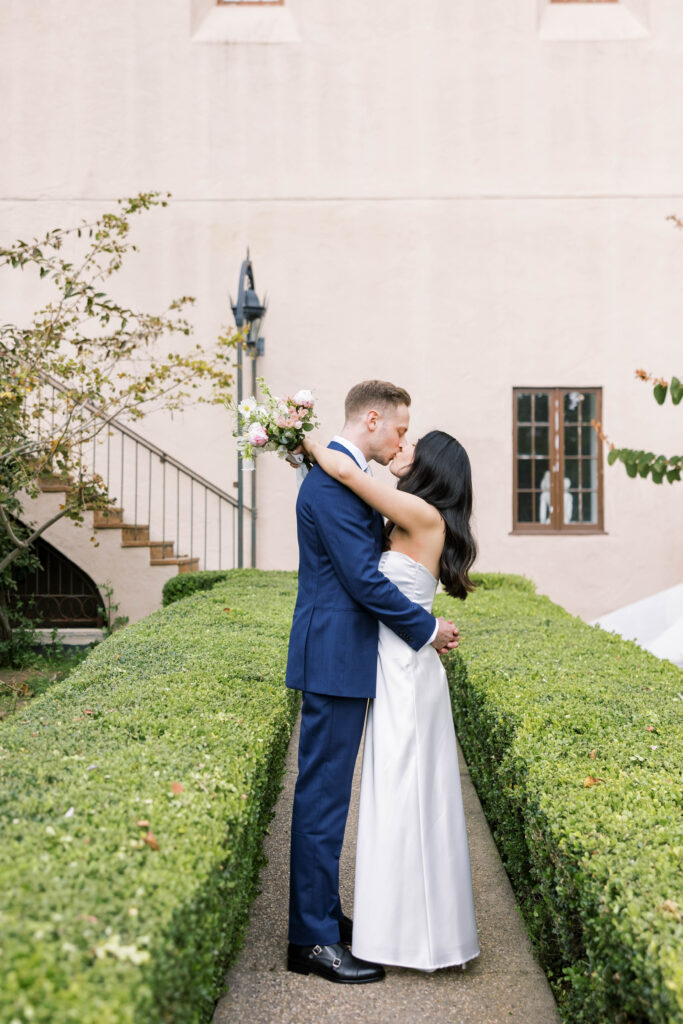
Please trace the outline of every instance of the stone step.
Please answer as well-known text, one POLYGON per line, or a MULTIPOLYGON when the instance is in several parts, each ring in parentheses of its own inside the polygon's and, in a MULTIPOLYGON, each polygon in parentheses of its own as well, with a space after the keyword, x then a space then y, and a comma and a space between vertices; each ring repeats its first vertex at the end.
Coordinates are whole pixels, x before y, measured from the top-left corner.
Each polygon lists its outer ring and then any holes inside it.
POLYGON ((146 546, 150 542, 148 525, 122 524, 121 529, 122 546, 146 546))
POLYGON ((174 541, 156 541, 149 543, 151 561, 166 560, 174 557, 174 541))
POLYGON ((104 510, 94 510, 93 526, 97 529, 120 529, 123 525, 123 518, 124 508, 111 508, 104 510))
POLYGON ((70 491, 73 485, 73 480, 68 477, 59 476, 54 474, 46 474, 39 477, 38 482, 38 486, 42 492, 66 492, 70 491))
POLYGON ((199 557, 191 558, 187 555, 170 558, 158 559, 150 559, 150 565, 158 565, 163 566, 178 565, 178 573, 190 572, 197 571, 199 567, 199 557))

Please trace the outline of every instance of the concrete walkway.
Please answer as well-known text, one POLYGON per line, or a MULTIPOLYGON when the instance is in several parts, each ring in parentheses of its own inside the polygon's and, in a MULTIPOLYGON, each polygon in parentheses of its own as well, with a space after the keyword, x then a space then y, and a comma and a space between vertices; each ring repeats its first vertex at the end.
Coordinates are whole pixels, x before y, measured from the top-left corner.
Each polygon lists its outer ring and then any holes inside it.
MULTIPOLYGON (((290 742, 284 786, 266 841, 268 862, 261 875, 262 891, 253 904, 244 949, 226 979, 227 994, 218 1001, 212 1024, 428 1024, 559 1024, 560 1019, 550 987, 534 956, 505 871, 459 748, 461 776, 472 867, 474 896, 481 955, 466 966, 441 970, 431 974, 389 967, 385 981, 361 986, 335 985, 313 975, 303 976, 286 971, 289 829, 296 770, 298 727, 290 742)), ((344 849, 341 860, 341 897, 345 913, 352 915, 356 820, 361 760, 359 755, 344 849)))

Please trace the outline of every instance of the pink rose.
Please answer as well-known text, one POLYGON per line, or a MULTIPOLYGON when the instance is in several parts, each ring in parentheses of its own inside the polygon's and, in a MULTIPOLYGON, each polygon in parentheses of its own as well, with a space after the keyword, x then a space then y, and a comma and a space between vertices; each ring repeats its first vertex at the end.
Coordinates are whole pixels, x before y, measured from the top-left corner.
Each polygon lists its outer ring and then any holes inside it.
POLYGON ((269 438, 267 431, 260 423, 254 423, 249 427, 248 434, 249 442, 255 447, 260 447, 264 445, 268 442, 269 438))

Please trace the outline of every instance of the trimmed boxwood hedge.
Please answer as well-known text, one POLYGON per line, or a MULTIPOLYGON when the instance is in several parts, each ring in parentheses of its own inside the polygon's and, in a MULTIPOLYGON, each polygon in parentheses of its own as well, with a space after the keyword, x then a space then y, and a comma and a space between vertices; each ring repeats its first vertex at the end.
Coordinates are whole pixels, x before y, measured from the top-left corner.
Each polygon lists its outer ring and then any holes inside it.
POLYGON ((170 578, 164 585, 162 592, 162 605, 166 606, 174 602, 199 591, 210 590, 218 583, 230 578, 235 570, 205 570, 189 573, 182 573, 170 578))
POLYGON ((455 724, 474 782, 539 955, 550 976, 564 1019, 570 1024, 681 1024, 683 1018, 683 791, 681 784, 683 741, 683 676, 679 669, 610 634, 590 627, 535 592, 529 581, 490 577, 465 604, 440 596, 435 611, 459 622, 463 641, 458 654, 447 658, 455 724))
POLYGON ((0 1021, 27 1024, 197 1024, 211 1020, 215 999, 223 989, 225 968, 239 950, 262 859, 262 839, 281 783, 285 751, 298 706, 297 695, 283 686, 284 664, 296 584, 294 573, 232 572, 218 587, 161 610, 101 643, 74 674, 0 726, 0 963, 0 1021))
MULTIPOLYGON (((197 589, 203 590, 114 635, 93 652, 77 672, 0 727, 0 961, 0 1021, 22 1024, 206 1024, 223 985, 225 967, 237 955, 262 861, 262 838, 280 785, 285 749, 299 701, 283 684, 288 634, 296 588, 296 574, 241 571, 187 574, 167 583, 166 602, 197 589)), ((459 622, 464 643, 447 664, 456 725, 472 775, 531 932, 568 1024, 679 1024, 683 1021, 682 796, 680 781, 683 687, 680 671, 605 633, 588 627, 536 593, 527 579, 494 574, 477 577, 478 591, 464 604, 440 596, 436 610, 459 622)))

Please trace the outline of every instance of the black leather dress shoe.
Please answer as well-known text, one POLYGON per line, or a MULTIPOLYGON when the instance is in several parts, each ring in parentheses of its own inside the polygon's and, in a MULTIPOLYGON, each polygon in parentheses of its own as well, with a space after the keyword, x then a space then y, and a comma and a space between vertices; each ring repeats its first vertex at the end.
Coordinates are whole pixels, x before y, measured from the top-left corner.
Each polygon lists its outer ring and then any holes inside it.
POLYGON ((353 922, 351 919, 344 915, 339 922, 340 934, 340 942, 342 943, 352 945, 352 940, 353 922))
POLYGON ((382 980, 385 976, 384 968, 380 965, 369 963, 353 956, 350 950, 340 943, 331 945, 300 946, 289 943, 287 966, 289 971, 302 974, 314 973, 335 983, 356 984, 368 983, 382 980))

